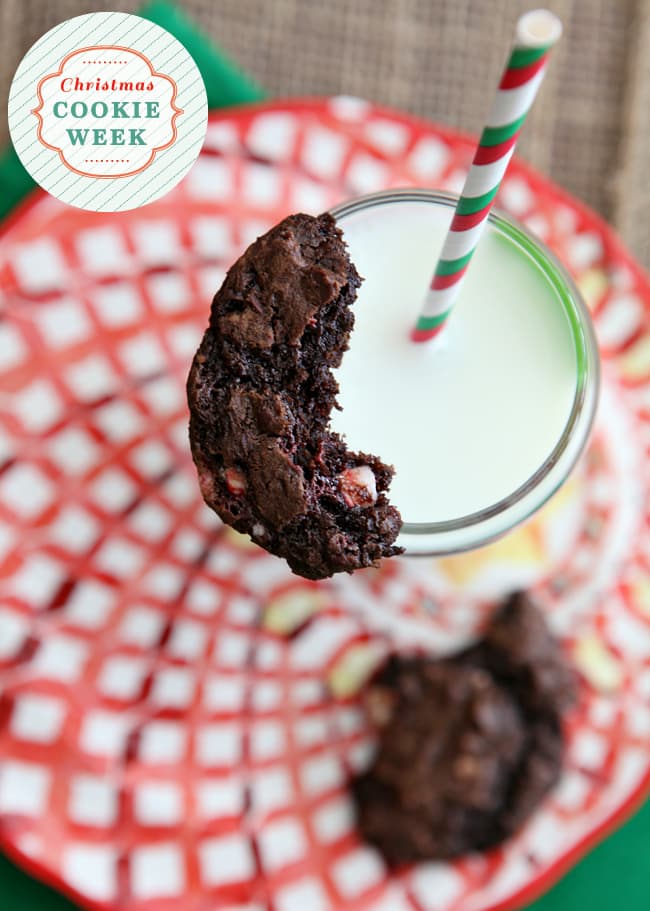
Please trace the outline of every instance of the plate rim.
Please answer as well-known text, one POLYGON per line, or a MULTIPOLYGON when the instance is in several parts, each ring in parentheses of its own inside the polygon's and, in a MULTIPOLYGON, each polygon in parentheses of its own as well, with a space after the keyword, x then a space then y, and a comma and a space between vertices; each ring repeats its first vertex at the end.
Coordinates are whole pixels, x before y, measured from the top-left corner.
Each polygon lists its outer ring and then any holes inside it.
MULTIPOLYGON (((596 827, 541 873, 503 901, 489 905, 487 911, 512 911, 537 899, 551 888, 596 846, 622 826, 650 797, 650 764, 633 793, 596 827)), ((550 195, 558 202, 577 213, 583 220, 600 233, 608 249, 630 269, 639 287, 639 293, 646 315, 650 315, 650 275, 627 248, 615 229, 600 214, 524 160, 515 155, 510 166, 511 172, 520 173, 532 182, 536 192, 550 195)), ((77 890, 50 867, 40 863, 0 828, 0 849, 10 861, 29 876, 53 889, 83 908, 93 911, 117 911, 117 902, 93 899, 77 890)), ((355 96, 306 96, 259 101, 210 110, 208 114, 208 125, 223 120, 245 120, 264 113, 289 112, 324 115, 336 118, 330 103, 338 98, 355 96)), ((361 98, 354 98, 379 117, 398 122, 455 144, 465 144, 471 152, 478 138, 465 131, 361 98)), ((0 223, 0 243, 49 194, 38 185, 30 191, 0 223)), ((338 125, 345 128, 346 121, 337 120, 338 125)))

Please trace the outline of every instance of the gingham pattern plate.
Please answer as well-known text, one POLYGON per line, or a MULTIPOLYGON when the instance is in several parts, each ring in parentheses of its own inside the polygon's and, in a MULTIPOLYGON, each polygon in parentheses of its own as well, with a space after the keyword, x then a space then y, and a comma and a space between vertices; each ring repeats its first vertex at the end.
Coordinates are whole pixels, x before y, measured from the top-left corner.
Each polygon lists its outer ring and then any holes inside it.
POLYGON ((212 116, 203 155, 183 182, 166 198, 129 214, 95 215, 36 194, 7 225, 0 246, 0 583, 0 843, 18 862, 90 907, 138 911, 479 911, 517 905, 543 888, 642 798, 650 777, 650 532, 648 527, 650 416, 650 287, 603 222, 516 161, 500 192, 500 204, 548 241, 574 273, 593 311, 605 360, 601 416, 590 450, 571 480, 539 516, 500 542, 476 553, 442 560, 389 560, 383 567, 315 586, 291 576, 285 565, 226 528, 202 505, 188 447, 184 379, 207 318, 209 301, 233 259, 253 238, 292 210, 318 212, 349 196, 391 186, 421 185, 458 189, 473 148, 468 138, 350 98, 268 105, 212 116), (372 669, 391 648, 446 652, 468 641, 497 597, 518 584, 534 588, 581 675, 580 703, 570 719, 567 765, 561 784, 517 838, 501 850, 449 864, 424 864, 389 876, 379 855, 359 841, 345 779, 368 762, 374 744, 359 692, 372 669))

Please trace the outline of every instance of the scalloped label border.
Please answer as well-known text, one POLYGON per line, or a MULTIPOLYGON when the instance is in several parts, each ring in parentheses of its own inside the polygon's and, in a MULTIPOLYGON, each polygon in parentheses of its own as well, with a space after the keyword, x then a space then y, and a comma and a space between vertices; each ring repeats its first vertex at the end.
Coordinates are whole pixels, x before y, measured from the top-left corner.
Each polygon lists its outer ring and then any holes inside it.
MULTIPOLYGON (((157 72, 148 57, 137 50, 115 45, 94 45, 74 51, 63 59, 57 71, 44 76, 37 85, 38 106, 31 111, 38 119, 38 139, 46 147, 58 153, 62 163, 74 173, 89 177, 103 179, 123 178, 142 172, 152 163, 157 153, 173 145, 177 136, 176 120, 183 110, 176 105, 178 87, 175 80, 163 73, 157 72), (157 134, 163 133, 164 143, 154 139, 154 145, 134 143, 135 158, 94 159, 97 164, 135 164, 144 156, 144 163, 125 169, 117 168, 106 174, 77 167, 69 160, 77 150, 90 147, 76 143, 70 138, 99 133, 103 141, 90 148, 121 148, 128 144, 130 131, 135 131, 139 141, 145 128, 120 125, 122 119, 130 121, 135 117, 139 121, 143 118, 161 120, 167 126, 165 131, 157 130, 157 134), (138 79, 139 73, 127 72, 127 78, 117 78, 109 73, 112 68, 126 66, 133 70, 132 63, 145 65, 148 69, 144 79, 138 79), (69 141, 62 146, 45 138, 58 118, 75 126, 62 126, 56 133, 69 141), (83 55, 105 56, 105 52, 116 52, 126 60, 75 60, 83 55), (92 90, 75 89, 75 85, 98 86, 98 98, 85 100, 92 90), (119 146, 106 140, 117 133, 121 134, 119 146), (72 114, 75 105, 86 113, 79 116, 72 114), (69 71, 68 66, 77 62, 80 70, 69 71), (98 117, 92 112, 95 107, 103 115, 98 117), (109 115, 111 110, 118 111, 117 117, 109 115), (94 67, 103 67, 96 76, 94 67), (114 84, 119 88, 101 89, 114 84), (155 114, 147 115, 154 107, 155 114), (84 99, 75 98, 80 93, 84 99), (118 126, 103 125, 107 122, 118 126), (74 93, 70 99, 65 96, 74 93), (133 88, 120 88, 125 85, 133 88)), ((120 151, 104 154, 120 155, 120 151)), ((92 163, 93 159, 84 159, 85 163, 92 163)))

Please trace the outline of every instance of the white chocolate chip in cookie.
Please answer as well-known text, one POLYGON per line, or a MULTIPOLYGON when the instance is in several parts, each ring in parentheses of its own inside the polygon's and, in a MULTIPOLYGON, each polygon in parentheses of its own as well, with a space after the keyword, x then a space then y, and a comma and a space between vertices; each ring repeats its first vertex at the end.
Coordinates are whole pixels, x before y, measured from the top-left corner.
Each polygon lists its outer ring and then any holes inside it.
POLYGON ((366 465, 346 469, 339 477, 339 487, 344 500, 347 506, 352 507, 361 506, 361 507, 374 505, 378 498, 375 475, 370 467, 366 465))
POLYGON ((226 484, 230 493, 236 496, 242 495, 246 489, 246 481, 243 475, 237 469, 231 468, 227 468, 225 474, 226 484))

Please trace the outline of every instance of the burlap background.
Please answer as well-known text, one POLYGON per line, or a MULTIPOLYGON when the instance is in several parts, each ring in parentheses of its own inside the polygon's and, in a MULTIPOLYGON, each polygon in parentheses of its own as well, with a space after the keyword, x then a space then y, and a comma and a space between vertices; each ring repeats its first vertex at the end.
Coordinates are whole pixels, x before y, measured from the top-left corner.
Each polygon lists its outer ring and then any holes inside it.
MULTIPOLYGON (((481 126, 517 14, 536 5, 531 0, 250 0, 185 0, 180 4, 244 67, 275 95, 344 93, 360 95, 473 131, 481 126)), ((650 0, 546 0, 565 22, 565 34, 519 146, 519 153, 605 215, 618 228, 633 251, 650 267, 650 179, 645 175, 650 158, 650 0)), ((139 0, 0 0, 0 93, 6 99, 11 78, 22 55, 39 36, 62 19, 85 12, 107 8, 134 11, 139 0)), ((2 119, 0 140, 6 140, 6 119, 2 119)))

